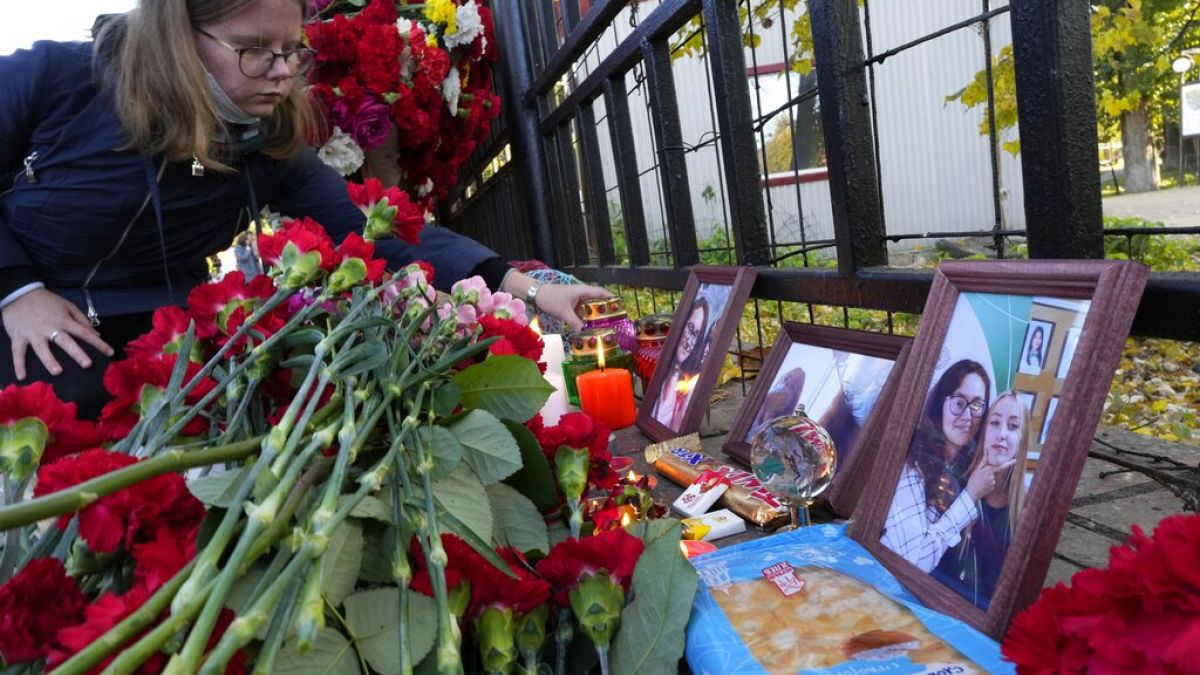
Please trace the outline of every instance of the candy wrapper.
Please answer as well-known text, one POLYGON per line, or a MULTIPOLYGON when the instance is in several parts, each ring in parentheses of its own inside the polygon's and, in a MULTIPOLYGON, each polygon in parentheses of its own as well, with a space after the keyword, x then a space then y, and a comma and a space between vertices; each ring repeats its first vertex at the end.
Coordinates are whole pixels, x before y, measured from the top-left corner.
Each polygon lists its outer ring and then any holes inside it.
POLYGON ((697 433, 646 446, 645 453, 646 461, 655 467, 658 472, 680 486, 690 486, 703 471, 712 471, 728 478, 731 484, 728 490, 722 495, 719 503, 762 529, 771 530, 789 522, 790 517, 787 509, 776 496, 765 489, 753 474, 721 463, 700 451, 701 447, 697 433))
POLYGON ((874 673, 905 675, 1013 673, 1013 665, 1002 660, 998 643, 962 622, 924 607, 862 546, 845 536, 845 525, 821 525, 765 537, 713 552, 693 560, 701 580, 686 633, 686 660, 696 675, 789 673, 842 675, 874 673))

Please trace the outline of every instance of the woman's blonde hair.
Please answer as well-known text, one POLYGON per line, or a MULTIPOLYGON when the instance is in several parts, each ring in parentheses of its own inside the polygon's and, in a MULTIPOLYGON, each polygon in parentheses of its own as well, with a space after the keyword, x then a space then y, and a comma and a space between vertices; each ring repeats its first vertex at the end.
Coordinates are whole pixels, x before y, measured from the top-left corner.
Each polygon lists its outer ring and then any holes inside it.
MULTIPOLYGON (((1001 401, 1010 398, 1015 402, 1020 412, 1022 430, 1019 444, 1014 458, 1015 462, 1009 469, 1005 478, 997 483, 997 489, 1002 489, 1007 498, 1008 518, 1008 526, 1010 541, 1015 537, 1018 519, 1023 507, 1025 495, 1025 483, 1024 478, 1027 468, 1028 451, 1030 430, 1029 429, 1030 416, 1016 391, 1010 390, 997 395, 983 418, 985 427, 991 413, 1001 401)), ((970 476, 980 464, 986 460, 986 443, 981 442, 965 475, 970 476)))
MULTIPOLYGON (((207 166, 222 170, 231 169, 210 155, 211 144, 216 132, 227 132, 225 123, 218 114, 205 79, 205 70, 195 45, 193 27, 232 15, 256 0, 143 0, 120 20, 109 21, 96 36, 95 54, 104 61, 96 68, 111 97, 117 116, 130 142, 124 147, 149 154, 164 154, 171 162, 195 157, 207 166)), ((313 114, 302 87, 297 85, 262 124, 263 153, 279 159, 291 157, 303 147, 313 114)), ((297 0, 303 14, 306 2, 297 0)))

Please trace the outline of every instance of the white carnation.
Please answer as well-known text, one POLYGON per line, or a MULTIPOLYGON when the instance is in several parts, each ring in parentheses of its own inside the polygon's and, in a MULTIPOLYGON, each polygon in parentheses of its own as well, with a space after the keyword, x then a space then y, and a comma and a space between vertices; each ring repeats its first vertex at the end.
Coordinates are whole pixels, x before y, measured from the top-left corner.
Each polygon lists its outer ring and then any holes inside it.
POLYGON ((358 170, 364 163, 364 152, 351 136, 344 133, 339 127, 335 126, 329 139, 317 152, 319 158, 342 176, 346 176, 358 170))
POLYGON ((483 26, 475 0, 468 0, 467 2, 457 7, 455 15, 456 30, 453 34, 443 35, 445 44, 448 49, 471 44, 480 34, 483 30, 483 26))
POLYGON ((432 178, 427 177, 424 183, 417 187, 417 194, 419 198, 425 197, 433 191, 434 185, 432 178))
POLYGON ((457 67, 452 66, 440 87, 441 93, 448 106, 451 114, 456 116, 458 109, 459 98, 462 92, 460 75, 457 67))
POLYGON ((410 19, 402 17, 396 21, 395 25, 397 30, 401 36, 407 40, 415 23, 410 19))

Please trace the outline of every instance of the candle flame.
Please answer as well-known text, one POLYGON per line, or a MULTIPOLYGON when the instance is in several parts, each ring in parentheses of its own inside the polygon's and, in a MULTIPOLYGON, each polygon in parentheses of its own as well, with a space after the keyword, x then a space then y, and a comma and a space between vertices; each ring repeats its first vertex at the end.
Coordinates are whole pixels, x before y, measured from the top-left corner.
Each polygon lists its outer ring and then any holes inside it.
POLYGON ((632 470, 627 473, 627 480, 631 483, 636 483, 639 477, 638 478, 637 474, 632 470))
POLYGON ((536 333, 540 338, 543 334, 543 331, 541 330, 540 325, 539 318, 535 315, 529 325, 532 331, 536 333))
POLYGON ((694 375, 681 379, 676 385, 676 392, 682 396, 686 396, 691 393, 695 386, 698 375, 694 375))
POLYGON ((679 547, 685 558, 691 557, 689 555, 689 550, 685 542, 681 540, 679 543, 679 547))
POLYGON ((629 525, 632 520, 631 514, 629 512, 625 512, 622 516, 621 521, 621 526, 624 527, 629 525))
POLYGON ((604 370, 605 366, 605 359, 603 341, 600 341, 598 346, 597 357, 598 364, 600 370, 604 370))

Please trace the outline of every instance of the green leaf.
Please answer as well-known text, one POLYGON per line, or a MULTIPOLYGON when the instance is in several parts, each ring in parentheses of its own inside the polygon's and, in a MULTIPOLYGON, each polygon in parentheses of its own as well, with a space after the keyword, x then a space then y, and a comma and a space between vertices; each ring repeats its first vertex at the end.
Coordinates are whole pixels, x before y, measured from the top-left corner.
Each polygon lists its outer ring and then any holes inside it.
POLYGON ((549 551, 548 529, 541 514, 534 503, 506 484, 495 484, 487 488, 495 522, 494 538, 498 545, 513 547, 523 552, 535 550, 545 553, 549 551))
POLYGON ((226 597, 225 606, 240 615, 246 608, 246 602, 263 576, 267 568, 265 563, 260 562, 249 568, 246 573, 238 576, 226 597))
POLYGON ((311 650, 303 654, 297 649, 297 640, 291 640, 285 643, 276 658, 273 672, 291 675, 360 675, 361 671, 351 643, 339 632, 327 627, 319 633, 311 650))
POLYGON ((372 370, 386 363, 390 357, 386 343, 381 342, 367 342, 353 348, 341 358, 337 359, 333 368, 338 371, 339 377, 348 377, 372 370))
POLYGON ((457 374, 453 380, 460 390, 461 402, 465 408, 486 410, 501 418, 525 422, 538 412, 553 391, 553 387, 542 377, 535 363, 523 357, 512 355, 490 356, 481 363, 472 366, 457 374))
POLYGON ((510 433, 517 442, 520 450, 522 466, 518 471, 503 481, 531 500, 540 511, 545 512, 555 508, 559 503, 558 491, 552 470, 536 437, 522 424, 508 420, 502 420, 510 433))
POLYGON ((632 586, 634 600, 622 611, 621 624, 610 653, 612 672, 630 675, 675 672, 679 660, 682 656, 685 638, 684 634, 698 583, 698 574, 679 549, 680 531, 679 521, 665 519, 648 521, 643 532, 644 550, 634 572, 632 586))
POLYGON ((462 458, 463 450, 458 438, 447 428, 440 426, 426 426, 418 429, 417 433, 421 443, 426 447, 430 448, 435 461, 431 477, 436 480, 446 476, 458 466, 462 458))
POLYGON ((451 415, 460 402, 460 392, 458 386, 452 382, 445 382, 434 390, 432 399, 431 408, 435 415, 439 417, 446 417, 451 415))
POLYGON ((370 584, 385 584, 393 582, 391 565, 395 544, 395 528, 388 524, 369 519, 362 521, 364 541, 362 560, 359 575, 360 580, 370 584))
MULTIPOLYGON (((394 586, 355 593, 345 599, 345 618, 356 640, 356 645, 371 668, 383 675, 396 675, 400 673, 400 638, 398 626, 400 590, 394 586)), ((417 663, 429 652, 435 641, 437 625, 437 610, 433 599, 415 592, 409 592, 408 620, 410 645, 412 650, 412 662, 417 663)))
POLYGON ((232 505, 242 478, 249 472, 249 465, 239 470, 229 470, 219 473, 207 475, 187 482, 187 486, 192 495, 206 505, 224 508, 228 508, 232 505))
POLYGON ((483 541, 488 542, 492 541, 493 523, 493 516, 490 505, 487 500, 482 498, 485 494, 485 488, 473 471, 464 464, 460 464, 457 468, 444 478, 435 482, 433 488, 436 501, 448 512, 483 541))
POLYGON ((504 424, 489 412, 476 409, 449 427, 462 446, 463 458, 485 485, 491 485, 511 475, 521 468, 521 452, 515 440, 504 424))
POLYGON ((322 595, 328 604, 335 607, 341 604, 343 600, 353 589, 358 577, 362 559, 363 539, 361 526, 356 522, 347 520, 331 533, 328 546, 322 557, 322 595))
MULTIPOLYGON (((365 495, 352 509, 349 514, 351 517, 362 518, 368 518, 388 523, 392 522, 391 505, 381 499, 365 495)), ((343 495, 338 502, 338 510, 348 501, 353 499, 353 495, 343 495)))

